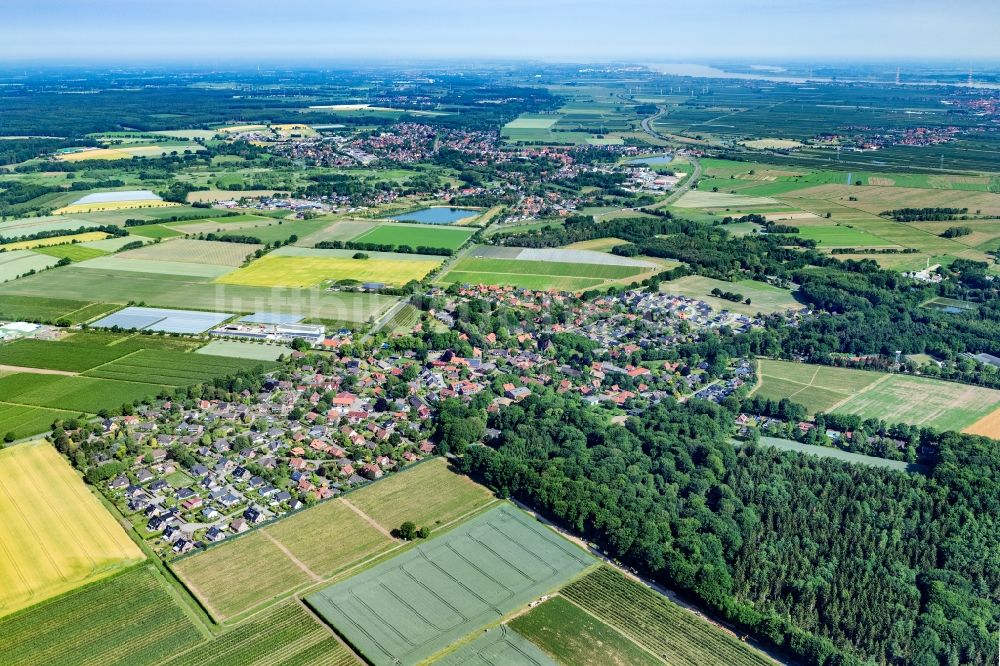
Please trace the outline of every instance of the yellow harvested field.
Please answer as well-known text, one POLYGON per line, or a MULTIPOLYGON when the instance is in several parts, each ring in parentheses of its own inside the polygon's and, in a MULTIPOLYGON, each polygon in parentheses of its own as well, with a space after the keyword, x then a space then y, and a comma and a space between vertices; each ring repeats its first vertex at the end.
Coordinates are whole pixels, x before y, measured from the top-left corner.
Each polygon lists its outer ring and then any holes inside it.
POLYGON ((134 200, 132 201, 116 201, 96 203, 78 204, 74 204, 55 210, 54 213, 59 215, 68 214, 75 214, 129 209, 148 208, 154 208, 178 206, 179 204, 165 201, 149 200, 134 200))
POLYGON ((412 280, 420 280, 441 264, 442 259, 422 260, 400 260, 371 257, 367 259, 355 259, 348 257, 297 256, 267 255, 248 266, 218 278, 216 282, 224 284, 235 284, 270 287, 274 286, 303 288, 316 286, 326 281, 355 280, 362 282, 379 282, 396 285, 404 284, 412 280))
POLYGON ((1000 439, 1000 409, 997 409, 984 416, 964 429, 962 432, 969 434, 986 436, 995 439, 1000 439))
POLYGON ((76 242, 81 243, 106 239, 109 235, 103 232, 87 232, 83 233, 26 241, 22 241, 1 245, 2 249, 9 251, 61 245, 76 242))
POLYGON ((87 582, 107 576, 124 567, 144 559, 143 553, 50 443, 39 441, 9 447, 0 452, 0 615, 7 614, 73 589, 87 582))
POLYGON ((88 160, 107 160, 130 159, 133 155, 120 149, 97 148, 63 153, 55 155, 57 160, 70 162, 88 160))

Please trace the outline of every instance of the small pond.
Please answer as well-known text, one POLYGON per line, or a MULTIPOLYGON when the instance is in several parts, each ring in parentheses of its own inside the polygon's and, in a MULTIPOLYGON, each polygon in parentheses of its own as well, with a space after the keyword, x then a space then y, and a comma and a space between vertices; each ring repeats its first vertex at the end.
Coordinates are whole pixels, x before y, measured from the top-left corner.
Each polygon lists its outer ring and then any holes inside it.
POLYGON ((449 224, 478 215, 478 211, 469 209, 449 207, 430 207, 390 217, 390 219, 401 221, 415 222, 433 224, 449 224))

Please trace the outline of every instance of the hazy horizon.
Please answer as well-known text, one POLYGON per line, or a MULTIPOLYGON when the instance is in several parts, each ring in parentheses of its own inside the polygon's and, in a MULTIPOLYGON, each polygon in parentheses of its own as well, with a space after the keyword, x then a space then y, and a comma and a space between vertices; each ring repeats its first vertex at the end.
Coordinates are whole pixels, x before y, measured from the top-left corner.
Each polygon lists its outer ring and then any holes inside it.
POLYGON ((563 61, 708 62, 734 58, 766 64, 817 59, 847 61, 868 60, 979 61, 1000 59, 994 36, 1000 21, 1000 4, 994 0, 966 0, 956 3, 893 0, 877 3, 848 0, 832 3, 809 0, 720 0, 684 5, 642 0, 619 0, 613 3, 591 0, 534 2, 511 0, 502 4, 477 0, 461 3, 427 0, 418 5, 397 0, 322 4, 303 0, 224 2, 211 3, 177 0, 166 6, 148 1, 82 0, 70 4, 53 0, 7 4, 0 30, 0 63, 164 62, 299 63, 342 61, 446 60, 457 59, 489 60, 504 59, 563 61))

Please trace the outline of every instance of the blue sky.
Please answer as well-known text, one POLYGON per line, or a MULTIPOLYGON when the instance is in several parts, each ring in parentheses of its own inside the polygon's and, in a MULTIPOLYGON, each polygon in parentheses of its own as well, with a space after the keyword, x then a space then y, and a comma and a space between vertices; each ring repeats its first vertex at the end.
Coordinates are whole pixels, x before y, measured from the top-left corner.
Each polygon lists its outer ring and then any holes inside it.
POLYGON ((928 58, 1000 60, 1000 0, 418 0, 310 0, 0 0, 0 61, 53 60, 67 64, 95 61, 184 61, 319 62, 342 59, 527 58, 586 61, 616 59, 656 62, 704 60, 712 58, 769 59, 817 58, 830 60, 928 58))

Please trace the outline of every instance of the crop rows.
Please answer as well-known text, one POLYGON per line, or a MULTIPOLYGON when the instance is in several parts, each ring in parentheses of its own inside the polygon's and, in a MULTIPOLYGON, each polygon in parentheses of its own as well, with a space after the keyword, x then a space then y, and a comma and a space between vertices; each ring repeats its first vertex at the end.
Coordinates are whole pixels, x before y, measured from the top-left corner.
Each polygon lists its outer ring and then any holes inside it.
POLYGON ((232 374, 241 369, 269 365, 266 361, 196 355, 168 351, 144 350, 88 372, 88 376, 129 381, 137 381, 161 385, 184 386, 232 374))
POLYGON ((770 662, 723 631, 695 617, 639 583, 632 581, 610 568, 603 567, 562 589, 561 594, 585 608, 638 643, 674 664, 717 664, 721 666, 734 666, 742 664, 764 665, 770 662))
POLYGON ((98 365, 112 361, 128 352, 112 347, 70 343, 69 341, 47 341, 32 339, 22 339, 0 348, 0 364, 78 372, 85 371, 98 365))
POLYGON ((84 663, 97 666, 127 663, 137 666, 159 663, 169 656, 196 644, 202 638, 196 627, 148 568, 139 567, 0 620, 0 663, 10 666, 41 664, 48 666, 67 666, 84 663))
POLYGON ((34 405, 79 412, 96 413, 103 409, 119 408, 124 403, 138 401, 158 394, 162 387, 153 384, 76 376, 16 374, 0 378, 0 400, 21 404, 34 405))
POLYGON ((209 642, 166 662, 166 666, 233 666, 252 663, 257 664, 307 664, 311 666, 345 666, 356 663, 350 652, 323 627, 296 601, 289 601, 209 642))

